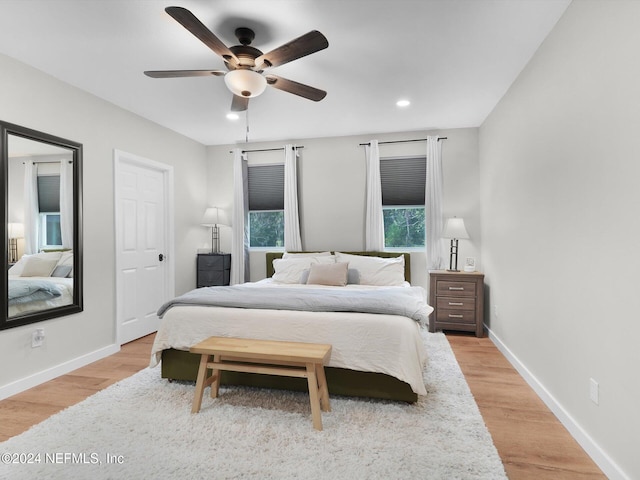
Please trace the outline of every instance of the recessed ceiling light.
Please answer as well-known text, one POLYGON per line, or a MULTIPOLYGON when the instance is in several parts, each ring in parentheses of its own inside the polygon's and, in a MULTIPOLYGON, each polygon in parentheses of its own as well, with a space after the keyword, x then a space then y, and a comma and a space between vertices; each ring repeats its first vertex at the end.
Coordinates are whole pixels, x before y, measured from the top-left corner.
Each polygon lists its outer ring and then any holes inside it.
POLYGON ((396 105, 399 107, 406 107, 410 105, 410 101, 405 99, 401 99, 396 102, 396 105))
POLYGON ((237 120, 239 119, 239 115, 236 113, 228 113, 226 116, 227 119, 232 120, 237 120))

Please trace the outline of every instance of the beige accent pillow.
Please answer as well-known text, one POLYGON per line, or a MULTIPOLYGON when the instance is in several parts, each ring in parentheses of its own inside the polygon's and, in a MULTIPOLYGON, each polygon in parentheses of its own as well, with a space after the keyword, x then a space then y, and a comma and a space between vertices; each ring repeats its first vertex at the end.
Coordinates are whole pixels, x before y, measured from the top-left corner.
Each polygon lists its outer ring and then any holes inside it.
POLYGON ((274 259, 273 261, 274 273, 272 277, 273 281, 280 283, 297 284, 301 283, 302 276, 305 270, 309 269, 311 265, 321 263, 325 264, 330 263, 335 263, 335 257, 331 255, 332 256, 322 256, 316 257, 314 256, 296 257, 285 259, 274 259))
POLYGON ((348 263, 344 262, 343 263, 323 264, 313 264, 310 266, 309 275, 307 280, 307 284, 311 284, 335 286, 345 286, 347 283, 348 263))
POLYGON ((45 258, 34 256, 29 256, 21 273, 21 277, 49 277, 55 268, 58 262, 58 258, 45 258))

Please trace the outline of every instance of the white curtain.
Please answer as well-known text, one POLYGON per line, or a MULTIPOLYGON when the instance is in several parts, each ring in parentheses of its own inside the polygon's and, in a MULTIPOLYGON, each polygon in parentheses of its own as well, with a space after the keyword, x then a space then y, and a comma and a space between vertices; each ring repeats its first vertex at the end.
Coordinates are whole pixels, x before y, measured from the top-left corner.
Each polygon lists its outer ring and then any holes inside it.
POLYGON ((63 248, 73 249, 73 164, 67 160, 62 160, 60 164, 60 223, 62 244, 63 248))
POLYGON ((365 225, 365 251, 382 251, 384 248, 384 229, 382 205, 382 198, 380 172, 380 165, 378 141, 373 139, 369 145, 365 146, 366 162, 366 202, 365 225))
POLYGON ((247 172, 247 162, 240 148, 233 149, 233 177, 234 197, 232 217, 232 243, 231 252, 232 256, 231 269, 231 284, 237 284, 249 281, 249 241, 247 225, 248 219, 248 195, 247 172))
POLYGON ((284 166, 284 246, 286 251, 302 251, 302 246, 299 222, 298 195, 297 184, 297 164, 298 150, 291 143, 284 146, 285 153, 284 166))
POLYGON ((37 178, 37 166, 32 160, 25 161, 24 186, 24 230, 25 254, 33 254, 38 253, 39 212, 38 201, 37 178))
POLYGON ((441 152, 441 142, 439 142, 437 136, 427 136, 427 152, 426 189, 426 204, 425 208, 426 212, 426 241, 427 245, 426 250, 427 267, 430 271, 444 268, 442 232, 443 226, 442 209, 443 187, 443 182, 441 152))

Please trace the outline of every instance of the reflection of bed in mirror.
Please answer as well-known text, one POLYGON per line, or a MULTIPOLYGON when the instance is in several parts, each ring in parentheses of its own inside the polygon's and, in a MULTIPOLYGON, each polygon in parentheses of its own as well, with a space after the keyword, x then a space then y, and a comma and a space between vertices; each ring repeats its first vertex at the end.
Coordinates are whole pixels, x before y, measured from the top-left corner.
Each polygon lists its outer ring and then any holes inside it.
POLYGON ((8 290, 9 318, 73 304, 73 289, 74 285, 73 270, 73 251, 63 251, 61 252, 48 252, 31 255, 25 255, 14 265, 9 269, 8 274, 9 286, 8 290))

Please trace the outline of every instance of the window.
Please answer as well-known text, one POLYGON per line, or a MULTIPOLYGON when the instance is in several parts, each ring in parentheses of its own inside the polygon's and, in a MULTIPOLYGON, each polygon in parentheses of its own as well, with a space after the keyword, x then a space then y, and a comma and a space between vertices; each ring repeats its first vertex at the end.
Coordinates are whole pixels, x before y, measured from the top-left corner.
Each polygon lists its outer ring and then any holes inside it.
POLYGON ((248 169, 249 222, 249 231, 250 247, 275 247, 280 248, 284 247, 284 164, 274 165, 251 165, 248 169))
POLYGON ((61 230, 60 223, 60 213, 40 213, 40 246, 43 247, 62 246, 61 230))
POLYGON ((404 157, 380 158, 380 167, 383 209, 385 248, 421 248, 425 246, 425 206, 426 164, 426 157, 404 157))
POLYGON ((54 246, 57 247, 62 246, 61 230, 60 225, 60 176, 56 175, 41 175, 37 177, 37 182, 40 226, 38 235, 38 239, 40 248, 50 247, 54 246))

